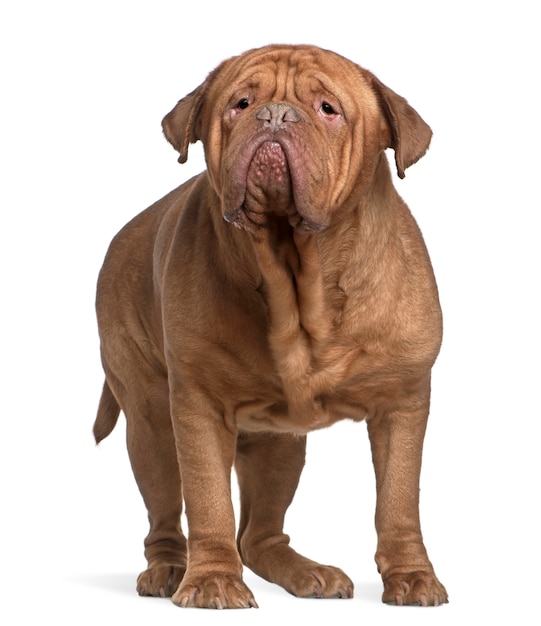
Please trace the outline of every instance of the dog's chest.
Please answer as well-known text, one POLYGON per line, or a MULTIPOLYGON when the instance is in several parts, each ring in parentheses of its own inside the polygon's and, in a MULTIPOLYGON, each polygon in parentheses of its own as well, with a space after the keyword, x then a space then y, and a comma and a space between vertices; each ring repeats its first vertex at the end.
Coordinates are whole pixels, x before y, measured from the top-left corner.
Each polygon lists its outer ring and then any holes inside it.
POLYGON ((291 344, 288 349, 284 343, 280 360, 270 355, 269 369, 260 376, 259 380, 242 394, 243 401, 235 406, 235 420, 241 430, 252 431, 272 431, 305 434, 313 430, 325 428, 343 419, 362 421, 370 416, 403 404, 413 389, 429 380, 430 362, 423 363, 417 352, 399 348, 398 344, 379 344, 370 340, 365 342, 353 340, 349 343, 338 337, 334 341, 324 344, 316 343, 313 350, 307 341, 298 354, 291 344))
POLYGON ((400 401, 415 381, 428 375, 437 349, 438 334, 432 331, 433 321, 426 308, 415 306, 411 290, 402 285, 396 289, 389 288, 389 275, 379 270, 386 280, 379 282, 361 274, 357 267, 347 263, 340 269, 334 255, 331 261, 314 236, 294 234, 284 246, 259 238, 253 247, 263 279, 263 295, 267 312, 267 321, 265 330, 268 368, 253 396, 236 409, 238 427, 248 430, 273 430, 303 433, 328 426, 341 419, 361 420, 386 405, 400 401))
MULTIPOLYGON (((245 400, 235 407, 235 417, 240 430, 293 432, 300 434, 327 427, 341 419, 363 420, 385 396, 399 395, 402 384, 399 376, 389 376, 389 371, 397 371, 396 360, 400 355, 390 355, 387 346, 359 333, 348 334, 341 319, 350 317, 343 309, 331 307, 327 301, 314 299, 308 307, 310 297, 304 293, 305 306, 288 307, 287 311, 280 311, 280 319, 270 321, 267 338, 267 368, 262 372, 257 385, 244 394, 245 400)), ((304 297, 297 295, 300 303, 304 297)))

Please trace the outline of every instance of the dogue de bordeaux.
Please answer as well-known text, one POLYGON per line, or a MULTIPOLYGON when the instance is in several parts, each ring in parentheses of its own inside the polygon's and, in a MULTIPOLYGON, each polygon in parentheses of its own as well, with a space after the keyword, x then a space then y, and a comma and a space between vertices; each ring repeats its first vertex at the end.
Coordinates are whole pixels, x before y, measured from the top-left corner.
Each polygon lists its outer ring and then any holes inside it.
POLYGON ((299 597, 351 598, 354 584, 340 569, 315 562, 293 551, 282 526, 304 465, 306 434, 343 419, 366 420, 376 477, 376 562, 383 581, 383 603, 433 606, 447 602, 447 592, 436 576, 423 543, 419 517, 419 481, 423 441, 429 409, 431 369, 441 346, 442 321, 436 283, 419 227, 394 187, 385 149, 392 148, 399 177, 426 152, 433 132, 406 100, 381 83, 373 74, 336 53, 307 45, 270 45, 224 61, 193 91, 182 99, 163 120, 164 134, 185 162, 190 142, 202 141, 208 169, 180 186, 129 222, 112 241, 98 280, 97 311, 105 381, 93 432, 98 443, 112 431, 121 410, 126 415, 129 458, 149 515, 150 531, 144 542, 148 567, 137 580, 139 595, 168 596, 181 607, 241 608, 258 606, 242 577, 243 565, 299 597), (236 528, 230 481, 233 466, 240 486, 240 517, 236 528), (189 527, 187 540, 181 530, 180 517, 184 505, 189 527))

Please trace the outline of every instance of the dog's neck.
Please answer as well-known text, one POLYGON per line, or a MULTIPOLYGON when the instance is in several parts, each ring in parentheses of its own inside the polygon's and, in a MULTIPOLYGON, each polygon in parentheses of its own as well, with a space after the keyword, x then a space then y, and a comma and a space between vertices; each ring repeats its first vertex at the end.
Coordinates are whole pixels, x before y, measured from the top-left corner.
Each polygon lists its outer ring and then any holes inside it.
POLYGON ((277 370, 280 374, 290 413, 300 415, 310 415, 311 419, 326 422, 328 418, 317 398, 328 388, 327 371, 332 364, 327 362, 328 347, 331 343, 336 313, 327 296, 317 235, 297 232, 290 228, 287 237, 281 236, 277 246, 275 229, 267 228, 259 233, 253 241, 254 250, 263 279, 262 292, 267 304, 269 316, 268 340, 277 370))
POLYGON ((382 263, 383 256, 391 254, 393 233, 396 225, 388 223, 395 211, 388 212, 389 203, 401 202, 392 184, 386 158, 380 167, 387 174, 379 177, 379 188, 366 191, 355 207, 347 212, 328 232, 310 233, 292 228, 285 217, 269 219, 265 227, 249 233, 238 231, 250 241, 261 276, 261 289, 268 311, 268 339, 277 370, 280 374, 291 414, 310 415, 314 423, 326 424, 329 419, 321 400, 328 391, 347 377, 351 365, 358 355, 355 342, 344 341, 355 329, 348 329, 350 315, 344 307, 354 308, 356 299, 370 299, 370 292, 377 291, 378 266, 390 266, 382 263))
MULTIPOLYGON (((378 281, 390 278, 387 272, 383 277, 381 267, 390 268, 389 257, 401 255, 396 203, 403 203, 393 186, 386 157, 382 155, 377 178, 377 187, 360 190, 355 204, 347 207, 327 229, 316 234, 292 227, 288 216, 266 212, 264 223, 259 226, 252 221, 245 228, 226 223, 218 213, 212 213, 213 230, 221 234, 212 239, 216 247, 216 269, 220 268, 227 258, 228 275, 223 275, 224 289, 235 290, 245 299, 250 293, 254 294, 254 313, 266 327, 266 335, 290 415, 296 415, 300 431, 326 426, 332 419, 326 408, 326 398, 334 389, 342 387, 351 374, 351 366, 359 356, 359 345, 370 351, 365 335, 372 332, 370 311, 372 298, 377 298, 380 305, 385 298, 378 281)), ((397 274, 394 281, 403 281, 404 277, 397 274)), ((392 307, 392 303, 383 302, 383 307, 392 307)))

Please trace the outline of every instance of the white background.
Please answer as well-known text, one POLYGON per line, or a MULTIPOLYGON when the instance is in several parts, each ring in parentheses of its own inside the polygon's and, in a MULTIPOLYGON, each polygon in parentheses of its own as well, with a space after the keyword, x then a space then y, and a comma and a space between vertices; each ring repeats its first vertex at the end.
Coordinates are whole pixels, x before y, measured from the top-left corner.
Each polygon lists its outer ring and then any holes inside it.
POLYGON ((534 1, 462 1, 248 2, 164 1, 6 1, 0 10, 0 144, 2 395, 0 454, 1 623, 29 625, 49 618, 57 624, 283 623, 293 617, 309 624, 320 618, 342 624, 468 624, 500 618, 519 624, 538 623, 540 537, 539 390, 539 180, 540 172, 539 21, 534 1), (348 601, 299 600, 247 572, 246 577, 258 600, 260 610, 219 612, 176 609, 169 600, 139 598, 134 591, 137 573, 144 568, 142 541, 147 531, 146 514, 130 470, 124 444, 124 421, 98 449, 93 444, 91 429, 102 382, 93 305, 96 277, 110 239, 127 220, 203 167, 200 146, 192 147, 188 163, 181 167, 161 132, 161 117, 223 59, 255 46, 271 43, 313 43, 337 51, 369 69, 412 104, 434 129, 430 152, 396 184, 424 231, 437 276, 445 318, 444 346, 434 371, 432 413, 426 440, 421 492, 423 531, 432 560, 450 595, 450 604, 436 609, 391 608, 380 603, 381 585, 374 562, 374 482, 365 425, 341 424, 310 437, 307 467, 286 524, 294 546, 311 557, 343 568, 357 585, 355 599, 348 601))

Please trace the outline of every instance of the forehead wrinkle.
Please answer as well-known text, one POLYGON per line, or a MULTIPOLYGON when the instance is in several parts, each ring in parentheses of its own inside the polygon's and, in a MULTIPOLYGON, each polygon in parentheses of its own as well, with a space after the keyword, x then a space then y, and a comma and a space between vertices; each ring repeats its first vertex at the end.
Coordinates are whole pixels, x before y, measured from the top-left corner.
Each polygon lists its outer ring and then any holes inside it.
POLYGON ((300 75, 304 75, 307 62, 311 60, 310 67, 317 68, 313 55, 308 55, 305 49, 278 48, 263 50, 248 62, 243 63, 237 76, 241 86, 260 88, 268 92, 271 99, 284 100, 291 84, 295 90, 295 78, 300 66, 300 75))
POLYGON ((280 101, 285 100, 289 84, 291 83, 295 69, 289 62, 288 58, 281 55, 270 59, 266 58, 264 67, 253 76, 259 75, 261 77, 258 83, 268 95, 270 100, 280 101), (269 72, 269 60, 273 62, 273 68, 269 72))
POLYGON ((275 78, 274 75, 263 71, 258 71, 241 79, 235 91, 246 89, 251 90, 257 90, 261 89, 266 90, 274 89, 275 78))
MULTIPOLYGON (((313 95, 319 92, 325 92, 335 97, 342 106, 349 102, 351 107, 351 94, 332 79, 333 67, 319 55, 304 47, 283 48, 279 47, 263 49, 248 60, 238 58, 231 68, 230 81, 236 78, 237 88, 258 89, 265 93, 267 98, 278 101, 286 100, 288 96, 302 102, 308 92, 313 95)), ((335 54, 334 60, 336 64, 349 72, 353 81, 366 82, 361 73, 352 72, 351 64, 335 54)), ((368 101, 353 104, 371 108, 378 104, 368 101)))
POLYGON ((286 59, 282 59, 281 63, 277 62, 276 75, 276 83, 275 98, 279 100, 285 100, 289 85, 291 81, 292 77, 292 73, 294 73, 294 68, 289 63, 286 59), (281 93, 278 93, 278 89, 282 84, 281 93))

